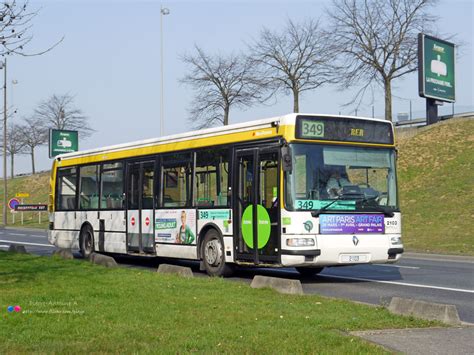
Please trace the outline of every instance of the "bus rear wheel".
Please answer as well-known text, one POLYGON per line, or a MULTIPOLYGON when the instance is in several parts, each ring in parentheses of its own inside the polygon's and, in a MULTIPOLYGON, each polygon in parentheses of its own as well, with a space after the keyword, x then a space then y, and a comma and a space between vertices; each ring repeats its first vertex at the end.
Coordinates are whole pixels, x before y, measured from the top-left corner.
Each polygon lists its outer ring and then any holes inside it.
POLYGON ((94 241, 93 232, 90 226, 85 226, 82 230, 80 236, 80 252, 83 258, 88 259, 94 250, 94 241))
POLYGON ((205 235, 202 244, 201 254, 205 270, 211 276, 229 276, 233 273, 233 268, 229 265, 225 263, 224 245, 221 237, 219 233, 214 229, 210 229, 205 235))
POLYGON ((325 268, 321 267, 296 267, 296 269, 300 275, 304 276, 305 277, 311 277, 316 275, 320 273, 325 268))

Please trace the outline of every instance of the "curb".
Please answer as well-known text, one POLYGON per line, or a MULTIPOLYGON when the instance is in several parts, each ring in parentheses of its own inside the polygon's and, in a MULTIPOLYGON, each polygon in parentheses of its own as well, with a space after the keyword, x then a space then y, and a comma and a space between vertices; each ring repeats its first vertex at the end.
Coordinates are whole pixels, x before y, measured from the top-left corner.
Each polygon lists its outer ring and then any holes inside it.
POLYGON ((440 321, 447 324, 454 325, 461 325, 461 321, 459 317, 457 309, 455 305, 443 304, 428 302, 415 299, 402 298, 398 297, 393 297, 388 308, 391 313, 403 315, 412 315, 423 319, 440 321))
POLYGON ((157 270, 158 273, 167 274, 176 274, 185 277, 192 277, 194 276, 192 271, 190 267, 185 267, 176 265, 166 264, 160 264, 157 270))
POLYGON ((287 294, 302 295, 304 294, 301 282, 298 280, 272 277, 258 275, 253 277, 250 287, 253 288, 271 288, 275 290, 280 293, 287 294))

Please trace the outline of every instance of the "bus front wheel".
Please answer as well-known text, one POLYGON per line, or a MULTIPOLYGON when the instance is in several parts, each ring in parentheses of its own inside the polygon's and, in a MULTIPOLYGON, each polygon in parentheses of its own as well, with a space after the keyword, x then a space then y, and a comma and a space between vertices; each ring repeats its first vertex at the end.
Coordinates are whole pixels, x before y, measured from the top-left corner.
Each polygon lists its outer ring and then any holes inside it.
POLYGON ((316 275, 320 273, 325 268, 321 267, 296 267, 296 269, 300 275, 304 276, 305 277, 311 277, 316 275))
POLYGON ((93 232, 90 226, 86 226, 82 229, 80 237, 80 252, 83 258, 85 258, 85 259, 89 258, 91 254, 94 250, 94 241, 93 232))
POLYGON ((205 270, 211 276, 230 276, 233 270, 231 266, 225 263, 224 245, 221 237, 218 232, 214 229, 210 229, 205 235, 202 245, 202 258, 205 270))

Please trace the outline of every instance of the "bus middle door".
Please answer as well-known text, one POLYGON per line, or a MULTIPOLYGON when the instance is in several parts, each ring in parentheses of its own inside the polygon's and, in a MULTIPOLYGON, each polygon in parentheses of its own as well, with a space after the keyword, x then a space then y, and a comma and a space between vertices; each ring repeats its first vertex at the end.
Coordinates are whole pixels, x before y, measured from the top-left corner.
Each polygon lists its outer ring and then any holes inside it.
POLYGON ((255 264, 266 263, 279 263, 280 238, 279 219, 279 152, 278 148, 271 146, 258 147, 260 148, 237 149, 235 153, 233 196, 234 200, 234 242, 236 254, 236 261, 251 262, 255 264))
POLYGON ((154 231, 153 227, 154 213, 154 189, 155 161, 144 161, 142 162, 136 162, 128 163, 127 168, 127 251, 130 253, 154 253, 154 231))

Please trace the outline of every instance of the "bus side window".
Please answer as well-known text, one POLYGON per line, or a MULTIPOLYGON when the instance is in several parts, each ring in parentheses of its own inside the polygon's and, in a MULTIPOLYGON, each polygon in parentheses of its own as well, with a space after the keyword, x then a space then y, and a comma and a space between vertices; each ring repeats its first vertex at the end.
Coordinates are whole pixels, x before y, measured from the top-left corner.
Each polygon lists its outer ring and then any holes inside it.
POLYGON ((124 190, 123 175, 123 167, 121 162, 116 162, 118 163, 106 164, 102 165, 101 178, 101 189, 102 195, 100 201, 100 205, 101 209, 123 209, 123 194, 124 190))
POLYGON ((99 192, 98 165, 90 165, 88 166, 84 166, 80 168, 80 198, 79 202, 80 204, 79 209, 82 210, 94 209, 98 209, 99 205, 99 192))
POLYGON ((163 207, 186 207, 191 205, 191 193, 192 161, 190 153, 178 153, 174 154, 164 155, 162 159, 162 169, 163 173, 162 190, 163 199, 161 205, 163 207))
POLYGON ((227 206, 228 202, 227 193, 228 195, 228 149, 215 149, 209 150, 198 151, 196 154, 196 164, 194 190, 194 205, 198 207, 204 207, 227 206))
POLYGON ((56 210, 76 210, 76 197, 77 175, 77 170, 74 166, 74 168, 63 168, 58 170, 57 196, 56 199, 56 210))

